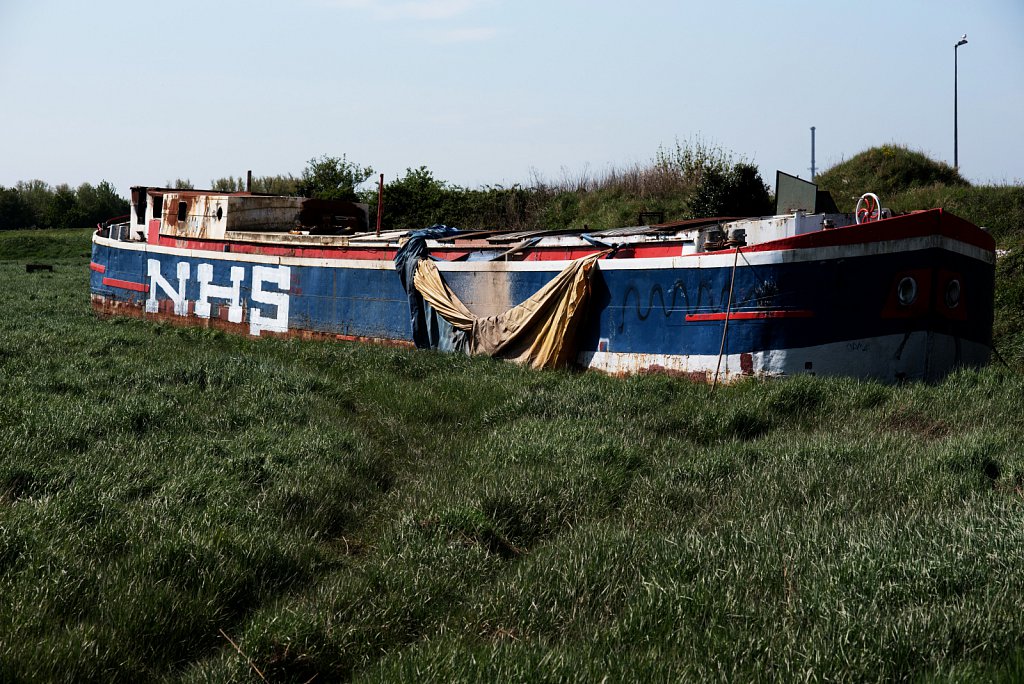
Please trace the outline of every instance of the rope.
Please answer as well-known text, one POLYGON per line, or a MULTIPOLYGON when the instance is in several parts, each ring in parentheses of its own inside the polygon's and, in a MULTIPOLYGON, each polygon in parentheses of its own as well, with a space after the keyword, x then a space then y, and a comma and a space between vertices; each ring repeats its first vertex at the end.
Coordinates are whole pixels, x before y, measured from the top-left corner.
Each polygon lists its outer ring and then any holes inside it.
POLYGON ((711 393, 714 392, 718 382, 720 368, 725 346, 731 312, 735 278, 740 248, 737 246, 734 256, 734 261, 732 269, 726 312, 720 348, 711 393))
POLYGON ((991 350, 995 355, 998 361, 1002 363, 1004 367, 1012 370, 1011 366, 1007 363, 1000 353, 996 347, 994 341, 990 345, 991 350))

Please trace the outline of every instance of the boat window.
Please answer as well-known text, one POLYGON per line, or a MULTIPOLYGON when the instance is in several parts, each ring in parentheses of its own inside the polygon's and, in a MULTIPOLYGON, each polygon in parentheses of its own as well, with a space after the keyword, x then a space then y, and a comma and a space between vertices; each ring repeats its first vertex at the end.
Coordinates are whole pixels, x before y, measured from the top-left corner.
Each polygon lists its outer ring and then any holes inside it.
POLYGON ((153 199, 153 217, 157 219, 162 218, 162 195, 155 195, 153 199))
POLYGON ((178 205, 177 216, 177 221, 185 221, 187 216, 187 203, 184 201, 179 201, 178 205))

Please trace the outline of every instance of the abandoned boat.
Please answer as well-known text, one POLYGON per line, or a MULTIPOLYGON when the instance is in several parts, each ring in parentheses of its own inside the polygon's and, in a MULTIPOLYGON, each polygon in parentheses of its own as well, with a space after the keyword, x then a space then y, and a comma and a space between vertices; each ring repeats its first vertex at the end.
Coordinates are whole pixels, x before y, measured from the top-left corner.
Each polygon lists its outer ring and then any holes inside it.
POLYGON ((828 197, 811 184, 780 174, 775 217, 717 218, 657 223, 589 233, 562 231, 459 231, 442 226, 411 232, 370 230, 366 205, 304 198, 143 187, 132 188, 132 214, 124 221, 101 225, 92 237, 91 297, 94 310, 233 330, 251 335, 288 335, 458 349, 512 359, 538 367, 569 365, 616 374, 664 372, 713 382, 753 375, 845 375, 889 381, 941 377, 959 366, 980 366, 989 360, 993 315, 995 243, 989 233, 941 209, 891 215, 872 194, 863 196, 854 215, 838 213, 828 197))

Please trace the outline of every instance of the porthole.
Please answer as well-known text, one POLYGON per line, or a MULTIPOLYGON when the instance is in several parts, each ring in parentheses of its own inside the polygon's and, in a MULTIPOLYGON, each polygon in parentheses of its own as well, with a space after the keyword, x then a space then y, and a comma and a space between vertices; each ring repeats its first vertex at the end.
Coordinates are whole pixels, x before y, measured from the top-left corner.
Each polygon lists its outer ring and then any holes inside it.
POLYGON ((219 205, 216 212, 216 216, 217 220, 221 220, 223 217, 223 207, 219 205))
POLYGON ((961 286, 959 280, 955 279, 951 279, 947 284, 945 292, 945 303, 948 308, 953 309, 957 307, 960 301, 961 295, 961 286))
POLYGON ((915 301, 917 296, 918 288, 916 280, 912 277, 903 277, 899 283, 897 289, 897 295, 900 305, 905 306, 911 306, 915 301))

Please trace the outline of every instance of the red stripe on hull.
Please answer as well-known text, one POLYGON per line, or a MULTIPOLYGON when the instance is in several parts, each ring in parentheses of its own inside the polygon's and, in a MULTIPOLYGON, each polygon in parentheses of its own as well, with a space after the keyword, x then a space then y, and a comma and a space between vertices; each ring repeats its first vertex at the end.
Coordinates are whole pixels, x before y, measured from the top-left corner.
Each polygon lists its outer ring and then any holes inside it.
MULTIPOLYGON (((810 318, 814 316, 813 311, 803 310, 793 310, 791 311, 747 311, 731 312, 728 316, 729 320, 785 319, 792 318, 810 318)), ((726 315, 723 311, 719 313, 687 314, 685 318, 686 322, 709 321, 720 321, 726 319, 726 315)))
POLYGON ((150 289, 150 285, 146 284, 105 277, 101 280, 103 284, 111 287, 139 292, 148 293, 150 289))
MULTIPOLYGON (((946 237, 990 251, 996 247, 992 236, 966 221, 937 208, 869 223, 819 231, 743 247, 741 251, 745 253, 820 248, 893 241, 935 235, 946 237)), ((350 246, 296 247, 169 237, 159 235, 156 243, 162 246, 190 250, 287 257, 338 260, 393 260, 397 250, 390 247, 354 247, 350 246)), ((614 258, 700 257, 710 254, 730 254, 734 250, 682 254, 684 241, 680 239, 648 244, 624 245, 614 258)), ((520 261, 566 261, 597 253, 600 248, 582 244, 578 246, 538 246, 525 249, 518 255, 520 261)), ((431 256, 448 261, 464 258, 471 250, 456 245, 431 248, 431 256)), ((499 247, 491 247, 497 254, 499 247)))
POLYGON ((95 263, 96 262, 90 262, 89 267, 92 271, 99 273, 105 273, 106 268, 104 265, 95 263))
POLYGON ((285 257, 346 260, 393 260, 397 250, 384 248, 320 247, 285 247, 277 245, 262 245, 238 242, 201 240, 159 236, 157 242, 159 246, 190 250, 285 257))

